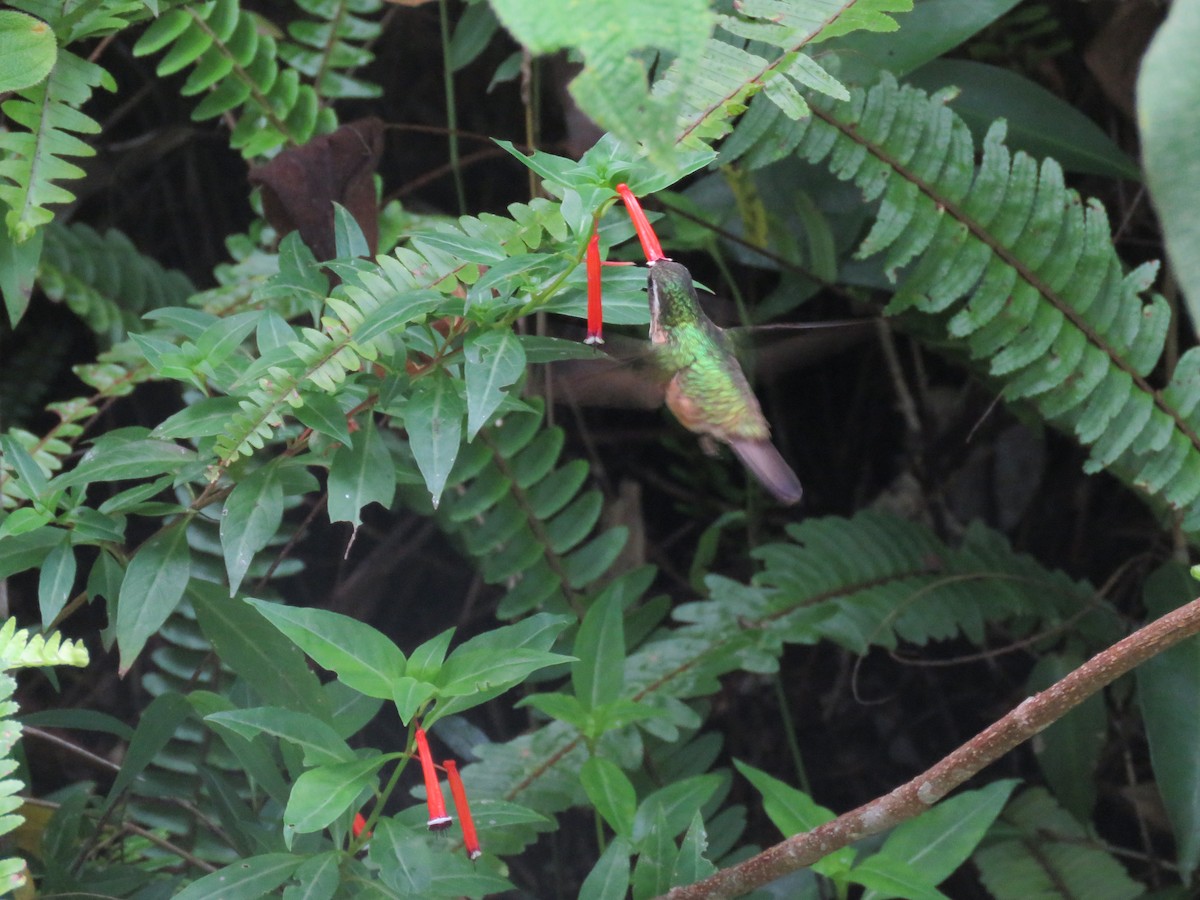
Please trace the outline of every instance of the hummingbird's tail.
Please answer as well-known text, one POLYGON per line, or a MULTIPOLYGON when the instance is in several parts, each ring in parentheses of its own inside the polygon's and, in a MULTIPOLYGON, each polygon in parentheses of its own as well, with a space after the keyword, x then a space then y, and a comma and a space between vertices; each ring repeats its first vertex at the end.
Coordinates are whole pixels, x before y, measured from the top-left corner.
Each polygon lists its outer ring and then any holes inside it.
POLYGON ((797 476, 771 442, 767 440, 734 439, 730 442, 730 446, 748 469, 779 502, 786 505, 792 505, 800 501, 802 494, 802 487, 797 476))

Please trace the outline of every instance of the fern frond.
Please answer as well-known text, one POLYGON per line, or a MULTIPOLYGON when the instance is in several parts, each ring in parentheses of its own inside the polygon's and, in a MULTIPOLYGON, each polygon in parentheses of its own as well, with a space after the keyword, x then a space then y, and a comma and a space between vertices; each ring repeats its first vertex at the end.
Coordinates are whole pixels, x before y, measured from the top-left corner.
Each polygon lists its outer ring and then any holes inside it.
POLYGON ((789 118, 798 120, 808 115, 808 105, 796 88, 808 88, 842 101, 849 98, 846 88, 803 51, 811 44, 856 30, 891 31, 897 27, 890 14, 912 10, 911 0, 863 0, 859 2, 764 0, 752 0, 738 5, 736 14, 718 16, 719 34, 710 38, 704 52, 705 65, 692 72, 683 64, 675 64, 654 90, 659 91, 680 90, 683 96, 678 138, 685 141, 693 136, 708 142, 729 133, 731 119, 745 110, 750 98, 760 91, 789 118), (755 52, 743 46, 745 40, 754 42, 755 52))
POLYGON ((279 69, 279 48, 272 36, 261 34, 254 14, 241 9, 238 0, 216 0, 203 4, 185 4, 167 11, 152 24, 134 47, 134 55, 146 55, 167 49, 157 68, 158 75, 169 75, 194 66, 181 91, 186 97, 207 93, 192 114, 193 119, 203 120, 236 111, 237 121, 230 143, 247 157, 258 157, 285 143, 298 146, 308 141, 315 132, 333 130, 332 113, 321 113, 316 90, 300 81, 300 73, 294 69, 279 69))
POLYGON ((282 43, 279 48, 282 59, 309 78, 319 96, 324 99, 365 98, 376 97, 382 93, 380 87, 355 77, 350 72, 369 64, 375 57, 370 50, 358 45, 374 42, 381 32, 380 25, 362 16, 378 14, 382 4, 379 0, 341 0, 331 3, 320 0, 298 0, 298 4, 318 21, 297 21, 289 23, 288 32, 295 43, 282 43))
MULTIPOLYGON (((1116 634, 1120 628, 1116 615, 1095 603, 1095 590, 1012 552, 1003 537, 982 527, 971 528, 959 547, 949 547, 926 529, 884 514, 864 513, 852 518, 813 519, 789 528, 789 541, 762 547, 755 554, 765 566, 749 585, 710 575, 708 599, 675 607, 673 629, 661 629, 627 656, 624 673, 625 699, 659 714, 638 723, 645 732, 665 741, 677 741, 680 731, 698 728, 702 719, 687 701, 720 691, 720 678, 733 671, 774 672, 786 645, 831 640, 861 653, 870 646, 893 648, 902 641, 920 644, 964 635, 981 642, 985 625, 1007 623, 1021 633, 1070 620, 1082 609, 1095 608, 1093 627, 1116 634), (985 595, 998 601, 982 605, 977 600, 985 595)), ((564 722, 555 722, 509 743, 480 747, 481 762, 469 769, 481 790, 552 814, 583 801, 576 773, 588 755, 582 735, 564 722)), ((628 769, 642 764, 641 742, 634 741, 628 769)))
POLYGON ((987 376, 1000 382, 1005 399, 1033 403, 1045 419, 1091 449, 1085 471, 1110 470, 1160 505, 1183 513, 1185 530, 1200 531, 1200 351, 1183 356, 1169 385, 1160 394, 1146 379, 1160 358, 1169 323, 1169 304, 1159 295, 1144 297, 1156 270, 1152 264, 1125 273, 1115 253, 1104 208, 1065 187, 1061 168, 1051 158, 1040 163, 1005 148, 1003 122, 992 126, 984 141, 982 161, 974 166, 974 144, 965 124, 943 101, 887 77, 870 90, 856 90, 851 101, 837 106, 814 98, 812 119, 787 124, 776 111, 756 102, 744 124, 746 138, 735 132, 726 149, 756 167, 793 152, 860 186, 868 200, 880 201, 876 221, 858 251, 859 258, 883 253, 883 271, 898 284, 888 312, 916 310, 928 316, 948 342, 965 350, 987 376), (765 138, 763 118, 788 129, 783 137, 765 138))
MULTIPOLYGON (((0 629, 0 836, 15 830, 23 821, 23 817, 10 813, 20 805, 16 795, 25 786, 17 779, 8 777, 16 767, 12 752, 21 734, 21 725, 10 718, 18 711, 12 699, 16 686, 15 680, 5 672, 14 668, 62 665, 85 666, 89 663, 88 653, 81 641, 64 641, 58 633, 31 636, 26 629, 17 630, 15 618, 8 618, 0 629)), ((14 891, 24 883, 24 861, 17 858, 0 858, 0 888, 14 891)))
POLYGON ((81 641, 64 640, 60 634, 54 632, 48 636, 39 634, 31 635, 27 629, 17 630, 15 619, 9 618, 0 629, 0 671, 23 667, 63 665, 86 666, 89 660, 88 651, 81 641))
POLYGON ((1121 863, 1043 788, 1035 787, 1022 792, 1010 802, 972 858, 986 887, 996 900, 1013 900, 1036 896, 1094 897, 1109 900, 1124 900, 1145 895, 1144 886, 1130 878, 1121 863))
POLYGON ((116 341, 123 340, 129 330, 137 325, 142 314, 152 309, 183 304, 196 290, 181 272, 165 269, 155 261, 139 252, 124 234, 113 229, 102 235, 82 223, 67 227, 52 227, 47 230, 38 276, 38 284, 51 300, 63 302, 97 333, 116 341))
MULTIPOLYGON (((478 439, 464 447, 452 471, 436 515, 444 530, 458 538, 466 554, 479 561, 481 575, 488 584, 505 584, 508 590, 497 608, 500 618, 516 618, 534 609, 568 612, 585 590, 606 573, 623 548, 628 534, 624 528, 596 532, 603 501, 598 490, 582 490, 589 469, 581 459, 560 466, 558 462, 565 435, 560 427, 544 427, 541 401, 532 401, 532 410, 506 414, 501 425, 480 431, 478 439)), ((419 508, 428 508, 428 494, 413 494, 410 502, 419 508)))
POLYGON ((7 227, 16 240, 23 241, 36 229, 52 220, 54 215, 47 206, 73 201, 74 195, 58 183, 83 177, 83 170, 65 158, 94 156, 94 149, 74 135, 99 133, 100 125, 80 110, 97 86, 115 90, 115 82, 103 68, 60 48, 53 70, 45 81, 23 90, 0 107, 5 115, 24 130, 0 131, 0 199, 8 208, 5 219, 7 227))

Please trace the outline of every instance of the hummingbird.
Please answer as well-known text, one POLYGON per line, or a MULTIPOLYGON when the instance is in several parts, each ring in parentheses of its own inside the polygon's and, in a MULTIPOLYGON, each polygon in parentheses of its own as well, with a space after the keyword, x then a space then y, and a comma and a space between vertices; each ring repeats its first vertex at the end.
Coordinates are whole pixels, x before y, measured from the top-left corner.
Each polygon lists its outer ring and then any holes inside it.
POLYGON ((799 502, 803 492, 798 478, 770 440, 770 427, 734 353, 731 339, 702 311, 690 272, 684 266, 665 257, 649 261, 648 295, 651 320, 649 334, 659 366, 671 377, 666 388, 665 402, 678 421, 689 430, 700 435, 703 448, 712 453, 715 440, 730 446, 746 467, 779 502, 790 505, 799 502))

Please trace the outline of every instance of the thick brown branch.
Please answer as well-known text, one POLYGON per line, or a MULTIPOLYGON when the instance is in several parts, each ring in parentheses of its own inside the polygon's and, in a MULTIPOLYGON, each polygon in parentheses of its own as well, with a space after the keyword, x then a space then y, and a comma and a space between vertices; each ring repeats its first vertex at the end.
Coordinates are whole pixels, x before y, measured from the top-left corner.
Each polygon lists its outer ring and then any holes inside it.
POLYGON ((1062 717, 1066 712, 1148 659, 1200 631, 1200 598, 1147 625, 1099 654, 1044 691, 1023 701, 1019 706, 926 771, 890 793, 803 834, 793 836, 745 862, 719 872, 693 885, 675 888, 665 895, 668 900, 709 900, 736 897, 819 860, 830 853, 868 835, 879 833, 918 815, 1000 757, 1062 717))

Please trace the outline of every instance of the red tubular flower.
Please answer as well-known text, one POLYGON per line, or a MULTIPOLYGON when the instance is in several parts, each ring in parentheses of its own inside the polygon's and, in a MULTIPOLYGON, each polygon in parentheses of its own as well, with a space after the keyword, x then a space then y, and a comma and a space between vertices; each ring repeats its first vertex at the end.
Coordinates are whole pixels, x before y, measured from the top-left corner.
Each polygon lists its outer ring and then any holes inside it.
POLYGON ((418 756, 421 766, 425 784, 429 814, 427 826, 432 831, 444 830, 450 826, 452 819, 446 813, 444 801, 434 763, 432 759, 425 731, 418 726, 415 733, 418 756))
POLYGON ((603 343, 602 332, 602 296, 601 273, 602 264, 599 250, 597 225, 593 225, 593 234, 588 244, 586 256, 587 290, 587 336, 584 343, 593 344, 603 343))
POLYGON ((616 186, 616 190, 624 202, 639 239, 648 262, 655 262, 666 258, 656 235, 637 199, 627 185, 623 183, 616 186))
POLYGON ((448 777, 454 804, 462 826, 464 838, 464 845, 470 860, 474 861, 481 856, 482 852, 470 811, 464 785, 459 774, 454 760, 445 760, 443 765, 448 777))

